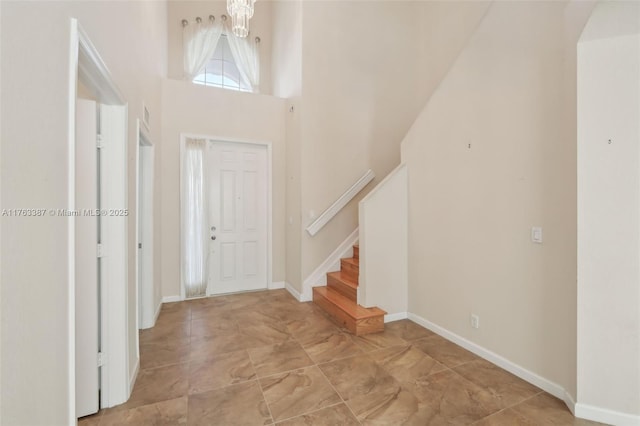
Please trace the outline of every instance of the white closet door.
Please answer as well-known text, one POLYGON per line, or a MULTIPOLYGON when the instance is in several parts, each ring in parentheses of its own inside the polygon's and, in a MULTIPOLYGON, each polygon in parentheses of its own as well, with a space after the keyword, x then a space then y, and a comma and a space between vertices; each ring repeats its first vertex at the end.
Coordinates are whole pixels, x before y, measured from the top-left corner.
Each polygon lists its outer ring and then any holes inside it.
POLYGON ((82 213, 76 218, 75 241, 75 277, 76 287, 75 291, 76 327, 76 416, 80 417, 95 413, 99 410, 98 323, 98 261, 97 254, 98 232, 98 216, 86 213, 88 209, 94 212, 98 205, 97 134, 97 107, 95 102, 78 99, 76 106, 76 156, 75 160, 76 186, 76 207, 82 213))
POLYGON ((208 153, 209 175, 210 228, 209 283, 209 294, 218 294, 267 288, 267 158, 266 147, 257 145, 212 142, 208 153))

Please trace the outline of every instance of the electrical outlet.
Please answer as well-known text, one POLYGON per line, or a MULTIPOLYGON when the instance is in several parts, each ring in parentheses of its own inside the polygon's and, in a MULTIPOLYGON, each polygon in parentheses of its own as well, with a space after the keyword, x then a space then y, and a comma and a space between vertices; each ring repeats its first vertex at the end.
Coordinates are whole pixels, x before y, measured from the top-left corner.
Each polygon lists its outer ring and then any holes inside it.
POLYGON ((479 320, 480 322, 479 316, 475 314, 471 314, 470 319, 471 327, 477 329, 479 328, 479 320))

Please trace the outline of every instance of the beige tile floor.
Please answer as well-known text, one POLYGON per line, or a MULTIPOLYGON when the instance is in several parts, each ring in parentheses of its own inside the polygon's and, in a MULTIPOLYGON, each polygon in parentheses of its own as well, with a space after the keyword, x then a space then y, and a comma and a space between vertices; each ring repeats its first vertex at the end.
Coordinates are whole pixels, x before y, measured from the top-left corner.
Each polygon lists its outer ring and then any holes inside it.
POLYGON ((312 303, 300 303, 283 290, 225 296, 165 304, 154 328, 140 332, 141 369, 130 400, 126 403, 80 420, 82 426, 139 425, 378 425, 585 425, 593 423, 574 418, 562 402, 522 380, 408 320, 386 324, 384 333, 355 337, 337 327, 312 303))

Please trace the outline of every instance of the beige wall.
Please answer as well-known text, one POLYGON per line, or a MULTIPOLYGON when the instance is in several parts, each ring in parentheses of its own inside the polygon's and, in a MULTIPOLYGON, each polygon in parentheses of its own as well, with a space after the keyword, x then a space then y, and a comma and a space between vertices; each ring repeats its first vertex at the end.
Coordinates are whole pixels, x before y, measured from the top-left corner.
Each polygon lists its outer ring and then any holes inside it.
POLYGON ((286 211, 285 215, 286 227, 286 282, 293 286, 298 292, 302 292, 301 245, 302 230, 301 221, 301 171, 300 167, 301 147, 302 104, 300 96, 288 99, 286 113, 286 211))
MULTIPOLYGON (((603 409, 636 416, 636 423, 640 417, 640 121, 640 3, 607 2, 599 4, 586 27, 578 47, 578 330, 577 413, 603 409)), ((626 422, 620 419, 606 423, 633 424, 630 417, 626 422)))
MULTIPOLYGON (((160 77, 166 73, 166 5, 159 2, 3 2, 1 22, 2 110, 2 208, 65 208, 67 204, 68 79, 70 17, 76 17, 102 56, 129 105, 129 141, 135 140, 135 119, 140 116, 143 100, 152 114, 151 138, 159 143, 160 77), (38 70, 37 77, 25 70, 38 70), (31 30, 24 31, 26 22, 31 30)), ((0 423, 8 425, 26 424, 33 425, 72 424, 69 402, 73 397, 69 383, 69 334, 67 222, 63 217, 30 218, 2 218, 2 382, 1 386, 2 408, 0 423)), ((129 253, 135 253, 135 179, 129 179, 129 253)), ((125 307, 130 317, 135 313, 135 264, 129 260, 129 306, 125 307)), ((136 359, 134 340, 137 332, 133 320, 128 329, 131 351, 130 364, 136 359)), ((135 176, 135 144, 129 143, 128 160, 129 176, 135 176)))
POLYGON ((162 229, 162 295, 167 297, 180 295, 180 186, 180 133, 187 133, 253 141, 268 141, 272 143, 273 166, 272 170, 273 186, 273 226, 272 243, 273 263, 272 276, 274 282, 285 281, 285 101, 271 96, 244 93, 211 87, 205 87, 182 81, 168 79, 163 81, 162 88, 163 107, 162 120, 163 125, 162 164, 163 183, 161 215, 162 229))
POLYGON ((380 307, 390 315, 399 314, 405 317, 408 310, 408 266, 407 262, 408 238, 408 194, 407 169, 404 163, 395 169, 373 190, 359 203, 359 223, 360 259, 358 297, 358 304, 367 307, 380 307))
POLYGON ((276 1, 272 2, 271 24, 272 32, 271 70, 273 93, 276 97, 289 98, 301 95, 302 75, 302 6, 301 1, 276 1))
POLYGON ((291 238, 296 247, 300 245, 300 258, 296 259, 301 271, 291 271, 296 277, 287 276, 287 281, 296 282, 307 277, 357 226, 357 203, 375 184, 371 184, 313 238, 304 229, 368 169, 373 169, 378 182, 400 162, 400 142, 424 104, 463 46, 487 8, 487 2, 367 2, 345 1, 340 2, 304 1, 285 6, 274 3, 273 11, 274 23, 274 88, 279 96, 290 96, 291 89, 284 79, 278 80, 276 64, 294 63, 293 69, 298 70, 295 55, 278 58, 277 46, 287 46, 282 41, 287 33, 277 25, 292 15, 302 20, 292 29, 301 28, 301 97, 296 101, 295 122, 299 127, 300 137, 287 144, 298 153, 290 156, 300 164, 288 165, 291 171, 299 171, 299 176, 288 175, 294 183, 290 214, 297 227, 291 238))
POLYGON ((297 291, 302 291, 301 260, 301 189, 300 174, 302 111, 301 93, 302 89, 302 6, 300 1, 278 1, 272 3, 272 25, 273 31, 272 56, 272 83, 274 95, 287 99, 286 116, 286 210, 285 214, 286 228, 286 281, 297 291))
POLYGON ((475 33, 412 127, 402 145, 402 159, 409 167, 409 311, 477 344, 561 386, 575 398, 576 390, 576 207, 575 54, 577 39, 593 5, 585 2, 577 6, 551 2, 498 2, 493 4, 475 33), (544 241, 541 245, 530 242, 531 226, 544 227, 544 241), (475 330, 470 327, 470 313, 479 314, 481 327, 475 330))
MULTIPOLYGON (((223 14, 228 15, 226 8, 226 0, 203 1, 199 0, 169 0, 168 5, 167 27, 168 31, 168 78, 183 79, 183 57, 182 20, 194 21, 197 16, 207 20, 210 15, 214 15, 217 21, 223 14)), ((256 1, 254 16, 250 21, 250 37, 259 36, 261 40, 259 49, 261 70, 260 92, 264 94, 271 94, 271 1, 256 1)))

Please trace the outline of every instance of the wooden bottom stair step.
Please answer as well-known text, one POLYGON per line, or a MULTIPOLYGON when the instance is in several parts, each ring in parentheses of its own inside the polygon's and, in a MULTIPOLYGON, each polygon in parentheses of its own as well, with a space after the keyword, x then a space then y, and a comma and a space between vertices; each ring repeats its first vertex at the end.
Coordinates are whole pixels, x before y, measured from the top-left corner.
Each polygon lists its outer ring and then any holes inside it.
POLYGON ((384 316, 386 312, 376 307, 372 308, 365 308, 359 305, 354 301, 339 292, 334 290, 329 287, 313 287, 313 301, 325 311, 336 322, 347 329, 355 335, 361 335, 383 331, 384 329, 384 316))

